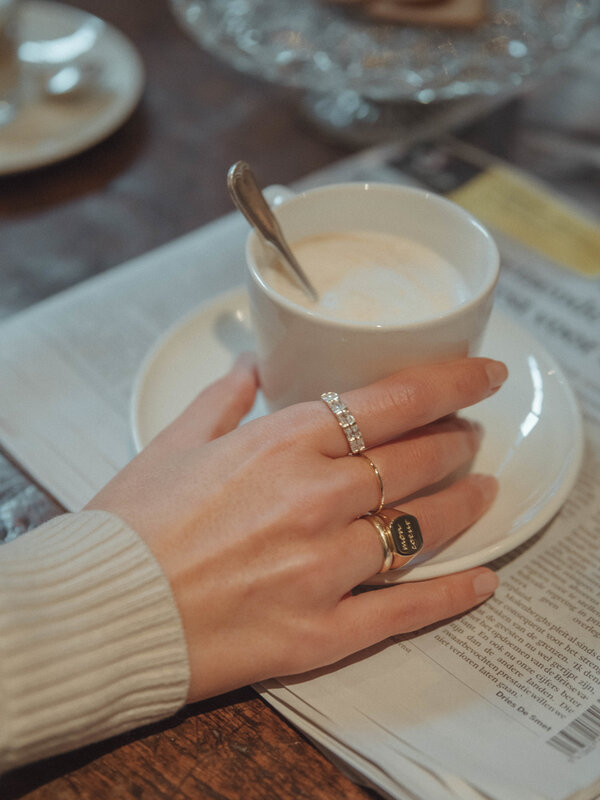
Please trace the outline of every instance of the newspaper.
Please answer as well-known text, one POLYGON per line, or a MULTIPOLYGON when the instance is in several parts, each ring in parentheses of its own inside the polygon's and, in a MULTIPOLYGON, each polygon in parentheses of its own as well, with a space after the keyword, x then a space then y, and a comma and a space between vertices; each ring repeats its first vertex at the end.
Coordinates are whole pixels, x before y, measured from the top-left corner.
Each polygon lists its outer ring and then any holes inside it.
MULTIPOLYGON (((498 565, 502 585, 493 599, 459 619, 413 635, 390 640, 335 667, 298 678, 271 682, 263 688, 265 697, 351 774, 387 796, 401 798, 492 798, 502 800, 593 798, 600 792, 600 494, 600 283, 582 260, 577 272, 495 229, 504 264, 496 304, 541 339, 560 361, 578 394, 584 415, 587 449, 579 481, 559 514, 544 530, 498 565)), ((242 282, 245 222, 235 213, 177 241, 25 311, 0 325, 0 441, 27 470, 69 509, 79 509, 134 454, 129 414, 132 386, 141 361, 156 337, 193 307, 242 282)), ((367 152, 308 178, 304 185, 359 179, 423 183, 422 164, 433 154, 421 150, 418 159, 385 148, 367 152)), ((486 160, 448 144, 444 157, 456 158, 461 178, 448 188, 455 192, 489 167, 486 160)), ((573 243, 576 263, 594 241, 595 221, 587 221, 573 243)), ((578 209, 564 207, 562 220, 581 219, 578 209)), ((483 187, 494 196, 494 184, 483 187)))
MULTIPOLYGON (((557 517, 518 557, 499 567, 501 586, 489 602, 459 619, 412 636, 399 637, 336 668, 298 679, 268 683, 268 699, 324 747, 369 777, 372 785, 394 797, 532 799, 593 798, 600 795, 600 464, 600 282, 559 267, 495 230, 504 266, 495 302, 537 335, 560 360, 578 393, 585 419, 587 450, 578 483, 557 517)), ((478 159, 475 171, 485 168, 485 160, 478 159)), ((452 155, 469 153, 459 145, 452 155)), ((600 275, 600 247, 595 252, 600 275)), ((436 149, 436 170, 441 163, 436 149)), ((583 242, 572 243, 578 251, 583 242)))

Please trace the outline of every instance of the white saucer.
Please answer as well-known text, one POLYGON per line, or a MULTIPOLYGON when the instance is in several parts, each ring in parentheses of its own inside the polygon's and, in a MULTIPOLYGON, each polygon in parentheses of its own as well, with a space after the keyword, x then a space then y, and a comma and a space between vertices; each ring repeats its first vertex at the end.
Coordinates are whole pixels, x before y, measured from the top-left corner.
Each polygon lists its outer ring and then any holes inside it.
MULTIPOLYGON (((499 393, 465 412, 467 416, 482 423, 485 429, 483 444, 473 466, 474 470, 497 475, 500 483, 499 493, 492 507, 482 519, 449 545, 409 569, 374 577, 369 583, 385 583, 426 579, 489 562, 513 549, 542 528, 560 508, 576 480, 583 452, 583 431, 580 413, 572 391, 556 362, 533 337, 512 320, 495 311, 492 315, 482 350, 483 354, 503 360, 509 366, 510 378, 499 393)), ((163 428, 174 419, 202 388, 226 372, 239 352, 252 349, 252 337, 245 289, 238 288, 216 298, 180 321, 162 336, 143 361, 135 383, 131 407, 131 423, 136 449, 140 450, 163 428)), ((265 413, 264 401, 259 397, 249 419, 265 413)))
POLYGON ((144 86, 144 68, 140 57, 134 47, 124 35, 97 17, 76 8, 44 0, 25 0, 22 5, 20 24, 21 42, 19 53, 24 66, 24 100, 14 120, 0 130, 0 176, 47 165, 76 154, 106 138, 124 122, 138 103, 144 86), (54 69, 53 58, 65 61, 78 59, 93 66, 99 75, 99 88, 68 98, 49 98, 40 93, 34 75, 39 73, 42 66, 46 70, 54 69))

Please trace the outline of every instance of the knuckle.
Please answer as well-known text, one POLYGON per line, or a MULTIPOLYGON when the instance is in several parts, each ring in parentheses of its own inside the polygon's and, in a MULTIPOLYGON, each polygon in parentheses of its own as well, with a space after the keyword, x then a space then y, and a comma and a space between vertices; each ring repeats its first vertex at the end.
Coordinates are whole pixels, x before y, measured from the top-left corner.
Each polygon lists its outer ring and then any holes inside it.
POLYGON ((389 631, 388 635, 402 634, 412 632, 419 629, 423 626, 424 610, 422 601, 413 592, 406 592, 403 598, 402 604, 396 607, 390 615, 387 625, 389 631))
POLYGON ((293 498, 283 498, 281 509, 282 516, 279 521, 281 529, 287 531, 293 531, 295 539, 299 543, 303 541, 314 539, 321 531, 323 524, 322 514, 319 503, 306 501, 306 494, 300 486, 297 495, 293 498))
POLYGON ((324 525, 323 512, 321 508, 321 503, 311 502, 301 502, 298 510, 298 514, 301 519, 302 532, 306 538, 314 539, 321 535, 324 525))
POLYGON ((392 415, 394 419, 401 421, 408 416, 412 417, 416 411, 424 410, 431 401, 431 388, 426 385, 425 381, 420 380, 413 376, 399 380, 389 380, 379 384, 378 390, 372 397, 366 413, 376 416, 386 415, 392 415))
POLYGON ((314 445, 316 429, 315 421, 316 417, 314 411, 315 403, 302 403, 285 408, 270 414, 268 418, 281 448, 297 450, 305 444, 314 445))
POLYGON ((391 406, 400 413, 422 409, 431 402, 431 388, 425 381, 414 379, 403 381, 395 391, 390 393, 389 401, 391 406))
POLYGON ((439 584, 437 588, 437 607, 445 611, 444 616, 450 616, 464 607, 463 596, 459 583, 454 580, 448 580, 439 584))
POLYGON ((339 465, 334 461, 327 464, 319 482, 323 503, 332 511, 338 511, 341 505, 348 501, 348 495, 364 486, 367 466, 363 458, 348 458, 347 469, 339 469, 339 465))

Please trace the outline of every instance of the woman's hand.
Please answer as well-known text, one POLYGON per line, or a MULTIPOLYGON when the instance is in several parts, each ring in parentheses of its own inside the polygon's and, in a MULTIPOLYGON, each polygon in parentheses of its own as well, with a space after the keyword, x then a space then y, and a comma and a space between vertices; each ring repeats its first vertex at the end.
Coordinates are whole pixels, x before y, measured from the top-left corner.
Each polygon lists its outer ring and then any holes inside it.
MULTIPOLYGON (((322 401, 302 403, 235 428, 252 405, 258 385, 252 360, 242 356, 229 374, 206 390, 87 506, 116 513, 146 540, 170 582, 183 622, 191 667, 190 702, 270 677, 297 673, 334 662, 391 635, 411 631, 463 612, 488 598, 498 584, 494 573, 483 567, 456 574, 354 595, 350 591, 382 568, 382 543, 369 521, 359 518, 378 505, 380 488, 366 459, 348 456, 348 443, 334 416, 322 401)), ((476 357, 433 366, 410 368, 370 386, 342 395, 361 428, 369 457, 380 470, 387 500, 406 498, 436 483, 470 461, 479 447, 480 428, 452 414, 495 393, 507 376, 503 363, 476 357)), ((495 497, 496 481, 491 477, 468 475, 435 492, 402 503, 402 510, 417 516, 428 551, 455 537, 483 514, 495 497)))

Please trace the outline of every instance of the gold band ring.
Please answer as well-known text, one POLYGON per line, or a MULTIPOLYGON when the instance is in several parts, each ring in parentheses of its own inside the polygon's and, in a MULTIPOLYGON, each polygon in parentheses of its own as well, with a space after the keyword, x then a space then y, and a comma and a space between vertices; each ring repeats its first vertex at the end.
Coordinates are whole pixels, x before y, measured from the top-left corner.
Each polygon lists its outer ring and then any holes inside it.
POLYGON ((376 518, 382 521, 386 528, 389 544, 393 554, 390 568, 395 570, 405 566, 419 553, 423 546, 423 538, 417 518, 407 513, 393 509, 384 509, 376 514, 376 518))
POLYGON ((379 503, 376 508, 369 512, 371 515, 376 514, 382 509, 385 503, 384 489, 380 471, 374 463, 365 452, 358 453, 369 465, 374 474, 378 484, 379 492, 379 503))
POLYGON ((355 455, 366 449, 362 435, 354 417, 336 392, 326 392, 321 395, 321 398, 335 416, 346 437, 350 450, 349 454, 355 455))
POLYGON ((377 571, 380 573, 385 573, 391 568, 393 561, 394 554, 391 545, 391 540, 388 531, 387 525, 376 515, 366 515, 361 518, 366 520, 374 527, 378 534, 383 548, 383 562, 381 568, 377 571))

